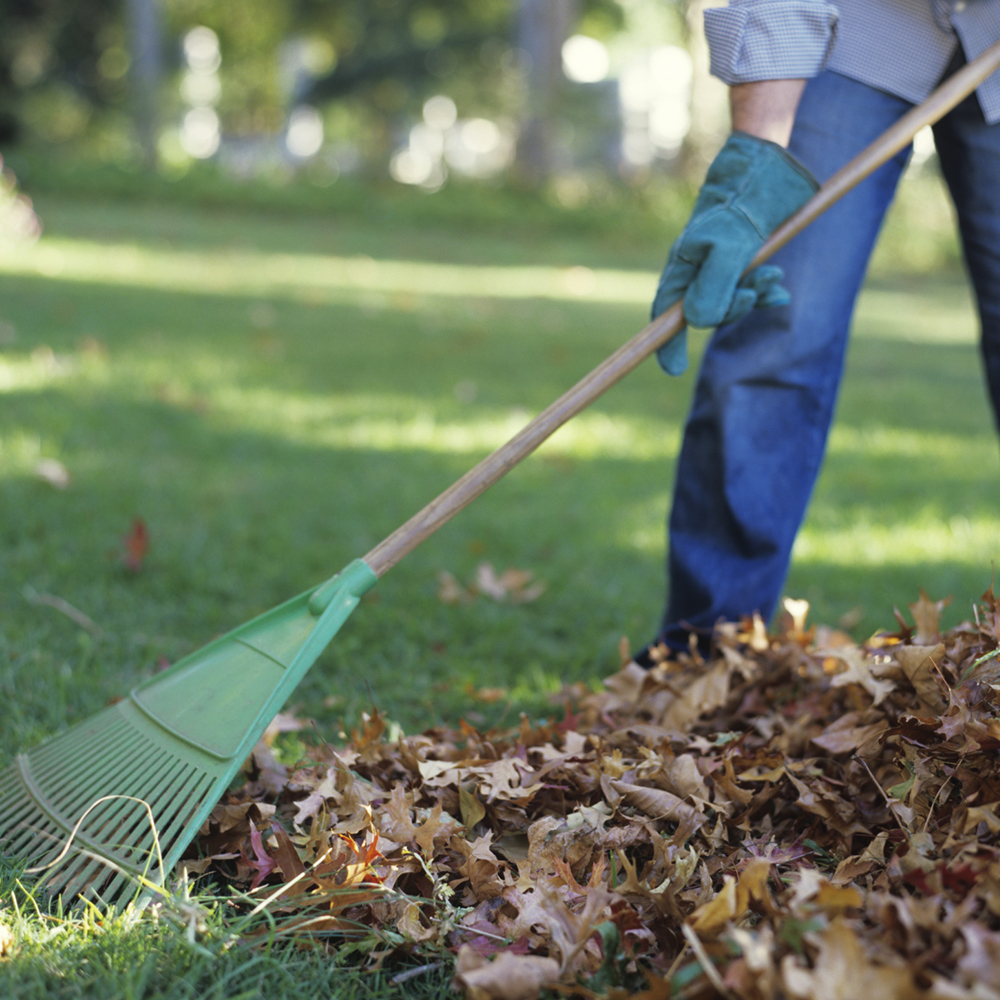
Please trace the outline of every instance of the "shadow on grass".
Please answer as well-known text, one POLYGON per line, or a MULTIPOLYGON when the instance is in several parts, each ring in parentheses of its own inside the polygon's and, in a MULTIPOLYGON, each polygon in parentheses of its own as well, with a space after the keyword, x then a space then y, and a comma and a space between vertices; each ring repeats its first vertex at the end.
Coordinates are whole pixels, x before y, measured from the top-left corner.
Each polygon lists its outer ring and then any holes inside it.
MULTIPOLYGON (((20 277, 0 279, 5 315, 18 334, 0 358, 27 374, 4 393, 4 471, 0 480, 0 695, 5 706, 1 754, 87 715, 158 667, 320 581, 374 546, 640 327, 632 306, 567 301, 407 298, 314 303, 295 296, 214 295, 20 277), (139 574, 122 568, 122 540, 135 516, 148 523, 152 544, 139 574), (69 601, 96 623, 94 634, 23 596, 26 585, 69 601), (68 490, 54 490, 32 474, 38 457, 58 458, 73 476, 68 490)), ((553 709, 545 697, 573 680, 595 682, 615 669, 622 634, 636 646, 650 638, 662 608, 663 525, 677 440, 693 379, 667 380, 650 361, 595 405, 602 421, 533 457, 393 570, 352 617, 295 696, 295 707, 333 727, 375 703, 410 730, 467 715, 480 724, 553 709), (446 605, 436 596, 441 569, 467 582, 485 561, 532 570, 548 587, 535 603, 446 605), (503 687, 510 697, 494 703, 476 692, 503 687)), ((874 536, 936 520, 996 525, 995 447, 973 347, 966 343, 905 342, 872 326, 854 344, 830 455, 806 524, 806 535, 838 537, 863 522, 874 536)), ((814 620, 832 624, 854 609, 856 636, 894 625, 891 608, 916 599, 918 588, 953 593, 958 617, 987 585, 994 552, 949 548, 948 539, 922 550, 903 534, 897 551, 849 565, 815 548, 794 566, 787 590, 814 602, 814 620)))
MULTIPOLYGON (((0 545, 5 553, 0 588, 6 594, 0 688, 24 720, 43 718, 45 730, 87 715, 143 677, 266 609, 321 581, 373 546, 469 467, 465 457, 429 452, 332 449, 278 440, 271 436, 212 426, 208 417, 159 403, 103 399, 96 412, 76 407, 77 429, 64 440, 61 455, 74 475, 70 488, 60 492, 27 475, 6 477, 0 486, 0 545), (122 539, 135 515, 147 522, 152 543, 140 572, 131 573, 122 566, 122 539), (58 596, 84 612, 100 630, 95 636, 22 596, 25 586, 58 596)), ((661 462, 618 458, 553 460, 536 456, 393 569, 357 610, 293 699, 299 710, 331 725, 375 704, 410 730, 465 715, 485 724, 520 710, 557 712, 544 698, 564 683, 598 680, 617 669, 617 643, 626 634, 636 646, 650 636, 662 605, 661 558, 655 544, 637 544, 632 536, 658 531, 667 498, 661 462), (445 569, 467 584, 486 559, 498 568, 527 568, 547 585, 540 600, 519 606, 481 597, 469 604, 447 605, 438 598, 438 574, 445 569), (516 706, 484 700, 479 690, 500 687, 511 693, 516 706)), ((788 590, 815 603, 814 619, 828 623, 861 606, 860 633, 894 625, 891 606, 916 600, 918 587, 953 592, 963 608, 984 590, 988 568, 969 558, 915 559, 904 550, 879 565, 849 566, 812 557, 795 568, 788 590)), ((896 485, 866 498, 868 518, 911 523, 926 511, 927 494, 905 486, 919 480, 926 461, 919 455, 882 458, 875 482, 896 485)), ((859 512, 847 505, 836 457, 828 471, 838 490, 818 493, 811 519, 847 531, 859 512)), ((39 426, 66 402, 59 392, 48 390, 11 398, 11 425, 39 426)), ((952 483, 969 519, 995 519, 988 479, 969 465, 964 487, 956 473, 952 483)), ((18 727, 3 726, 8 739, 18 727)))

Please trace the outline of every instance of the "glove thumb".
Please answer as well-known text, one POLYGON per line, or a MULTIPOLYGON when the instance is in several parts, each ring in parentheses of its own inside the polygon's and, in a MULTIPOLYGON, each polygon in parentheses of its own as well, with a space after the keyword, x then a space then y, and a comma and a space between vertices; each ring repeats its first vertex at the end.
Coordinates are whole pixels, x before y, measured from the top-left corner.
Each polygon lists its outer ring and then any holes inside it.
POLYGON ((651 319, 655 319, 681 298, 698 271, 696 265, 680 259, 673 250, 658 283, 651 310, 651 319))
POLYGON ((684 314, 689 324, 698 328, 715 328, 723 322, 733 305, 739 280, 739 274, 733 272, 733 262, 725 252, 713 247, 701 263, 684 296, 684 314))
POLYGON ((680 376, 688 369, 687 331, 685 327, 656 351, 657 360, 662 370, 671 376, 680 376))

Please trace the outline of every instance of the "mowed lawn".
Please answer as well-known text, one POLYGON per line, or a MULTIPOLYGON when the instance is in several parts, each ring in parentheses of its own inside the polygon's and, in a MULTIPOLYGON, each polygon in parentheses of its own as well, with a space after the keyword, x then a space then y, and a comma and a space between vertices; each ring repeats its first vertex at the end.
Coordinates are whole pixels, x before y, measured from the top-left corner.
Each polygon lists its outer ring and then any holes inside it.
MULTIPOLYGON (((37 246, 0 251, 0 766, 44 736, 89 716, 144 678, 253 616, 317 584, 378 543, 643 326, 668 234, 660 247, 619 228, 588 232, 528 223, 518 227, 367 221, 358 213, 281 213, 41 195, 36 200, 46 233, 37 246)), ((374 705, 408 733, 463 719, 480 728, 560 712, 559 689, 576 681, 594 685, 618 668, 622 637, 634 648, 652 636, 663 604, 664 519, 692 376, 671 381, 649 361, 393 569, 363 601, 293 697, 288 709, 317 720, 320 736, 334 742, 374 705), (504 600, 469 589, 484 565, 521 572, 504 600)), ((999 538, 997 445, 980 377, 972 309, 959 274, 895 275, 883 264, 863 297, 830 455, 796 551, 787 593, 811 601, 813 622, 846 627, 858 638, 889 627, 923 587, 933 599, 953 596, 943 623, 957 623, 991 582, 999 538)), ((22 997, 442 997, 450 995, 448 963, 359 973, 349 952, 238 946, 240 913, 221 902, 176 900, 156 918, 53 917, 42 912, 0 864, 0 994, 22 997)))
MULTIPOLYGON (((422 226, 396 229, 330 214, 286 215, 42 197, 37 204, 46 232, 39 244, 0 256, 0 682, 3 755, 92 712, 162 665, 325 578, 375 545, 643 326, 659 260, 647 246, 541 230, 513 235, 422 226), (139 518, 150 542, 138 571, 125 566, 125 538, 139 518)), ((667 379, 650 360, 389 573, 352 617, 297 693, 293 707, 333 725, 375 704, 408 731, 469 714, 483 724, 547 709, 547 697, 573 681, 596 683, 616 668, 623 635, 635 646, 651 637, 663 603, 664 522, 680 430, 693 379, 667 379), (545 591, 534 601, 442 601, 440 573, 468 586, 483 563, 530 572, 545 591)), ((999 536, 997 445, 980 375, 973 311, 959 275, 874 282, 863 298, 829 459, 799 542, 787 592, 811 601, 813 622, 848 625, 857 638, 895 624, 893 612, 919 596, 954 597, 945 621, 958 621, 991 581, 999 536)))

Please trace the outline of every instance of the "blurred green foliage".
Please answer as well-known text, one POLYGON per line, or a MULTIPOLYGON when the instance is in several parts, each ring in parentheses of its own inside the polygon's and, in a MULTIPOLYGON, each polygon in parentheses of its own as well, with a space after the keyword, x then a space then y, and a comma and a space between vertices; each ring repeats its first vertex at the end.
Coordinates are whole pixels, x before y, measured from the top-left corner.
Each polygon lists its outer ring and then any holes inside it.
MULTIPOLYGON (((394 115, 416 106, 445 81, 475 110, 493 110, 509 96, 504 70, 510 66, 518 5, 516 0, 242 0, 237 4, 216 0, 158 0, 163 66, 163 107, 168 114, 176 102, 176 75, 182 66, 180 40, 196 25, 211 28, 219 38, 224 57, 220 113, 230 135, 265 134, 281 127, 290 97, 314 101, 336 101, 328 120, 332 130, 363 137, 366 130, 390 127, 394 115), (304 79, 290 79, 281 52, 291 42, 307 42, 304 79)), ((81 141, 118 160, 136 155, 128 140, 128 112, 135 50, 128 16, 139 0, 109 4, 91 0, 18 0, 0 5, 0 145, 26 138, 53 144, 81 141)), ((622 7, 614 0, 579 0, 578 21, 587 31, 609 37, 625 23, 622 7)))
MULTIPOLYGON (((441 192, 414 190, 388 181, 387 161, 431 94, 448 94, 460 105, 462 115, 498 118, 525 106, 525 75, 516 50, 518 12, 524 0, 242 0, 126 0, 106 5, 90 0, 14 0, 0 5, 0 153, 26 193, 53 191, 301 210, 376 215, 388 222, 425 217, 459 226, 552 227, 583 233, 617 219, 621 245, 640 245, 647 260, 656 261, 683 223, 704 167, 701 156, 681 157, 673 167, 640 171, 626 183, 606 162, 592 170, 564 169, 539 191, 519 191, 510 177, 449 183, 441 192), (226 138, 235 142, 279 134, 291 103, 314 102, 321 110, 326 140, 324 155, 293 165, 278 157, 259 160, 234 183, 230 166, 185 157, 162 161, 160 174, 144 174, 133 114, 136 45, 129 12, 145 2, 158 2, 161 18, 161 115, 175 127, 183 112, 181 47, 186 34, 199 25, 216 33, 222 54, 217 110, 226 138), (349 147, 354 167, 345 169, 331 150, 349 147)), ((874 273, 931 270, 956 266, 959 256, 951 214, 932 160, 904 183, 873 264, 874 273)), ((657 0, 578 0, 573 29, 615 45, 628 38, 646 44, 689 42, 688 3, 657 0)), ((597 122, 600 90, 578 87, 567 92, 558 125, 573 136, 575 150, 596 163, 608 122, 597 122)))

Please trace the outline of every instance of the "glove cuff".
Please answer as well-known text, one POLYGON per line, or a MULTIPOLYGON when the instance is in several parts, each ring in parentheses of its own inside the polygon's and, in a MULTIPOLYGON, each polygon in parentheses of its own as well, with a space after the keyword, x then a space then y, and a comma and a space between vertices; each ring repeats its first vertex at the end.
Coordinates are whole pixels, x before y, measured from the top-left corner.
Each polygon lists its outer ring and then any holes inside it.
POLYGON ((765 148, 768 154, 779 158, 790 168, 799 174, 811 188, 813 193, 819 190, 820 184, 810 170, 785 147, 770 140, 764 139, 739 130, 735 130, 730 133, 730 138, 739 137, 739 141, 765 148))
POLYGON ((811 172, 786 149, 776 143, 734 130, 708 170, 704 191, 722 197, 722 203, 744 215, 762 242, 779 226, 815 194, 820 185, 811 172))

